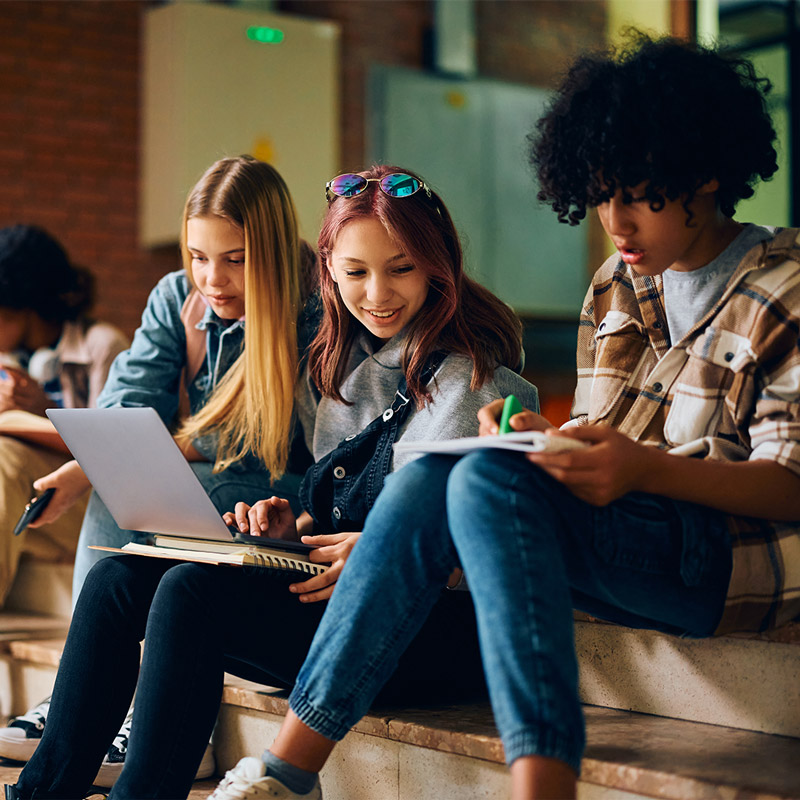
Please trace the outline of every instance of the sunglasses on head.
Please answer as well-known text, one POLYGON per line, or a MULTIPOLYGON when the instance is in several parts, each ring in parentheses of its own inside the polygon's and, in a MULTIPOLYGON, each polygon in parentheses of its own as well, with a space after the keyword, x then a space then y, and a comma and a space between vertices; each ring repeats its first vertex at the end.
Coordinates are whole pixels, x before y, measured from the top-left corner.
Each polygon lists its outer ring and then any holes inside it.
POLYGON ((369 183, 376 182, 383 193, 394 198, 408 197, 417 193, 420 189, 424 190, 428 197, 431 197, 431 190, 426 184, 413 176, 403 173, 392 173, 379 178, 366 178, 357 174, 342 174, 330 180, 326 185, 326 198, 329 203, 336 197, 352 197, 362 193, 368 188, 369 183))

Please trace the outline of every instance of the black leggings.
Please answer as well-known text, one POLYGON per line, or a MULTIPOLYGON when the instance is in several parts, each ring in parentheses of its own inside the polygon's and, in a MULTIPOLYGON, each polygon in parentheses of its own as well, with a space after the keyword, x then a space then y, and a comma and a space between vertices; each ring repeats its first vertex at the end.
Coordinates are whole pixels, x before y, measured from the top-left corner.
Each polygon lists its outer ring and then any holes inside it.
MULTIPOLYGON (((16 784, 22 796, 80 798, 86 792, 137 691, 132 731, 124 769, 111 794, 112 799, 186 798, 212 732, 220 704, 224 671, 276 687, 292 687, 327 603, 303 603, 287 589, 291 579, 258 569, 176 562, 135 556, 105 558, 91 569, 77 604, 59 668, 43 739, 16 784), (147 639, 140 671, 140 640, 147 639)), ((467 593, 443 591, 439 603, 378 700, 381 704, 451 702, 481 695, 485 690, 471 599, 467 593)))

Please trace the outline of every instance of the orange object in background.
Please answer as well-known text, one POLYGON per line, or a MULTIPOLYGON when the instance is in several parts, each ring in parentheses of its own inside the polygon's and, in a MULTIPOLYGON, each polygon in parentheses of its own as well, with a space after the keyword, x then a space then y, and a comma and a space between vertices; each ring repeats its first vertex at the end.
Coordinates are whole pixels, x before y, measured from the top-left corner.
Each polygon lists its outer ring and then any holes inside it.
POLYGON ((555 426, 560 426, 570 418, 570 411, 573 399, 572 395, 564 395, 540 396, 541 414, 551 422, 555 426))

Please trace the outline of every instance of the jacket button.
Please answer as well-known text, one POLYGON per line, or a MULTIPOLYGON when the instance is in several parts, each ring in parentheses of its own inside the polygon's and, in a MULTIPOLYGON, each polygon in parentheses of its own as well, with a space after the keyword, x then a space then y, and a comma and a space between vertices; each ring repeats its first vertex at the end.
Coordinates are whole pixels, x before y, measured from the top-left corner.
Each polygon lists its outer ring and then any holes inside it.
POLYGON ((394 414, 394 412, 392 408, 386 409, 383 413, 382 417, 383 421, 387 421, 391 419, 394 414))
POLYGON ((344 478, 346 474, 346 470, 341 466, 335 466, 333 472, 334 478, 340 479, 344 478))
POLYGON ((335 519, 340 520, 342 516, 342 513, 338 506, 335 506, 332 511, 332 513, 335 519))
POLYGON ((727 363, 728 362, 732 361, 734 357, 734 353, 732 352, 728 352, 724 354, 724 359, 727 363))
POLYGON ((652 387, 654 392, 659 393, 662 391, 663 387, 661 383, 660 382, 656 382, 652 387))

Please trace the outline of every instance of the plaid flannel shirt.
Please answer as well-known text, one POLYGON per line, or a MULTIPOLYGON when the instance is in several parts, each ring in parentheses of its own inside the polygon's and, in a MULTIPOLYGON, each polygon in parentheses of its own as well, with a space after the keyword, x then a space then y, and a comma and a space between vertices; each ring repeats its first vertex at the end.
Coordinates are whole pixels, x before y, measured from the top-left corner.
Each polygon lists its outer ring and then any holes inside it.
MULTIPOLYGON (((579 423, 606 423, 637 441, 667 449, 678 455, 733 461, 772 459, 800 476, 800 229, 782 229, 746 254, 714 308, 674 345, 670 342, 661 277, 640 276, 613 255, 596 274, 583 304, 578 337, 578 377, 572 416, 579 423)), ((733 568, 724 612, 716 634, 738 630, 759 631, 782 624, 800 614, 800 521, 789 523, 730 516, 729 521, 733 550, 733 568)))

